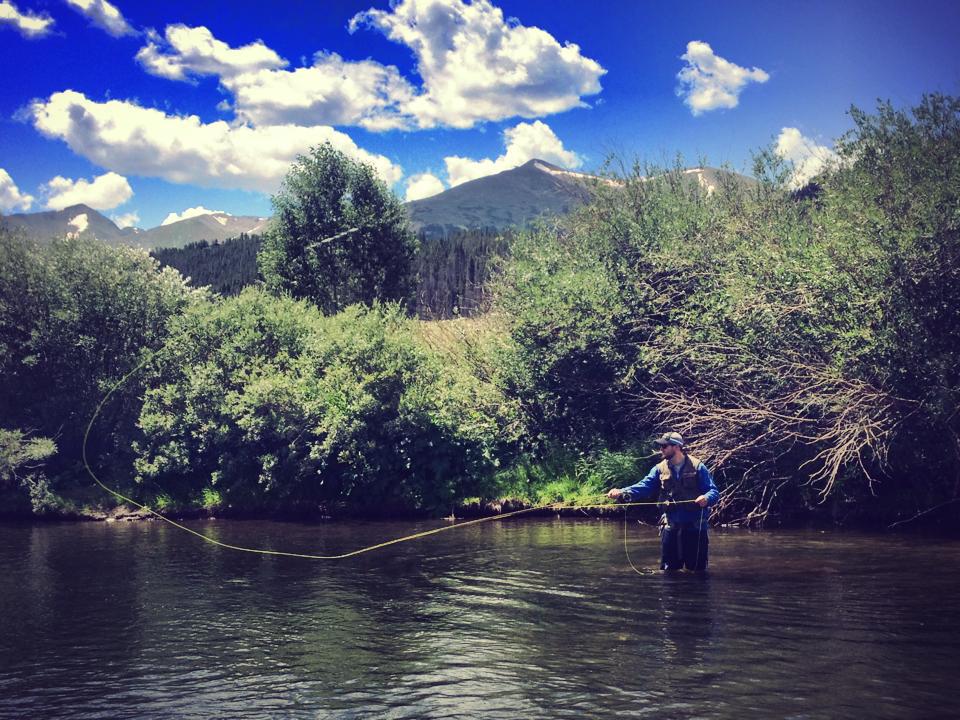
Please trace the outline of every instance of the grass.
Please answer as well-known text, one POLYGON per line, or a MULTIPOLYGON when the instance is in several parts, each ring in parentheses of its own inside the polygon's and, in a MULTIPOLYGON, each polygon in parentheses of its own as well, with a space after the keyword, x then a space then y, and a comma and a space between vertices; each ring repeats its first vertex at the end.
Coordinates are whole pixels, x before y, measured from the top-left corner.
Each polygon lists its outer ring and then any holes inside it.
POLYGON ((632 484, 638 480, 641 475, 638 464, 643 456, 628 449, 624 451, 603 450, 587 455, 576 454, 560 451, 540 459, 524 458, 495 476, 493 481, 494 493, 502 497, 513 497, 535 505, 559 502, 575 505, 597 504, 608 502, 602 497, 611 487, 621 487, 632 484))

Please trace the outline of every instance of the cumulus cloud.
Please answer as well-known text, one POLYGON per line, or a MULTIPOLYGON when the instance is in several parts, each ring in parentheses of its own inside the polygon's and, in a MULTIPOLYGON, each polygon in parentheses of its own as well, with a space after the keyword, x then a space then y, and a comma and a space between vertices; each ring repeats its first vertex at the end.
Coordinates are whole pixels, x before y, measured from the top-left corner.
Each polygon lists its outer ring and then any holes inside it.
POLYGON ((445 187, 442 181, 434 175, 430 173, 420 173, 410 177, 406 186, 405 201, 408 202, 425 198, 432 196, 444 191, 445 187))
POLYGON ((444 125, 467 128, 479 122, 516 116, 537 117, 584 105, 582 97, 600 92, 599 78, 606 72, 597 62, 583 56, 577 44, 562 44, 541 29, 505 20, 502 11, 487 0, 400 0, 389 12, 372 9, 352 17, 349 27, 352 33, 361 27, 371 27, 412 49, 423 85, 416 87, 395 68, 371 59, 352 61, 330 52, 316 52, 310 66, 289 69, 289 63, 260 40, 235 48, 214 37, 207 27, 168 26, 162 36, 152 30, 136 58, 149 73, 174 80, 187 81, 200 76, 217 76, 222 88, 234 98, 231 107, 239 120, 258 125, 357 125, 372 131, 444 125))
POLYGON ((185 80, 193 76, 215 75, 230 78, 242 74, 288 66, 288 62, 259 40, 237 48, 232 48, 226 43, 215 38, 207 27, 191 27, 181 24, 167 26, 164 39, 154 31, 149 31, 147 44, 137 52, 136 58, 148 73, 169 79, 185 80))
POLYGON ((28 109, 29 116, 37 130, 48 137, 61 139, 75 152, 102 167, 121 173, 164 178, 172 182, 224 188, 238 188, 264 192, 275 192, 294 159, 312 146, 327 142, 350 157, 371 165, 388 185, 401 179, 402 170, 384 156, 370 153, 358 147, 349 136, 328 126, 280 126, 256 127, 231 125, 222 121, 204 123, 196 116, 174 116, 127 101, 113 100, 102 103, 91 100, 81 93, 69 90, 52 94, 48 99, 35 101, 28 109))
POLYGON ((21 192, 9 174, 5 169, 0 168, 0 211, 5 212, 10 212, 18 209, 23 210, 29 209, 32 204, 34 199, 31 195, 21 192))
POLYGON ((739 95, 749 82, 765 83, 769 78, 768 72, 756 67, 749 69, 739 66, 715 54, 710 45, 700 41, 690 41, 687 46, 687 52, 680 58, 688 63, 677 75, 680 85, 677 92, 684 100, 695 116, 719 108, 733 108, 738 105, 739 95))
POLYGON ((164 39, 154 32, 148 36, 148 43, 137 53, 137 58, 149 73, 175 80, 187 80, 199 76, 217 76, 222 87, 235 97, 232 106, 228 104, 223 109, 233 109, 239 119, 258 125, 296 124, 303 125, 358 125, 375 131, 411 125, 401 108, 416 92, 394 66, 385 66, 371 60, 351 62, 334 53, 316 53, 312 66, 286 70, 288 63, 260 40, 235 49, 215 38, 207 28, 174 25, 166 27, 164 39))
POLYGON ((793 172, 789 182, 792 187, 797 188, 801 187, 831 164, 837 161, 838 157, 833 150, 802 135, 799 129, 791 127, 783 127, 778 137, 775 151, 779 156, 792 164, 793 172))
POLYGON ((231 215, 221 210, 209 210, 202 206, 189 208, 180 213, 170 212, 161 223, 161 227, 167 225, 187 219, 204 215, 231 215))
POLYGON ((405 108, 421 128, 443 124, 466 129, 483 120, 497 120, 515 116, 534 117, 556 113, 584 105, 583 96, 600 93, 599 79, 606 71, 595 61, 582 55, 578 45, 570 43, 561 44, 546 31, 504 19, 503 12, 486 0, 399 0, 389 11, 370 9, 353 17, 348 25, 352 33, 362 26, 377 29, 390 39, 410 47, 416 59, 418 73, 423 81, 422 91, 410 99, 405 108))
POLYGON ((122 229, 130 227, 135 227, 140 220, 138 213, 135 210, 130 212, 118 215, 111 215, 110 218, 117 226, 117 227, 122 229))
POLYGON ((96 26, 114 37, 137 34, 136 30, 130 26, 117 7, 104 0, 66 0, 66 2, 88 18, 96 26))
POLYGON ((335 53, 319 53, 314 56, 313 66, 292 70, 264 70, 221 78, 221 83, 235 98, 234 109, 240 118, 256 124, 273 124, 284 123, 307 124, 356 125, 374 131, 411 126, 411 120, 404 109, 415 95, 415 90, 400 74, 396 67, 383 65, 371 60, 348 62, 335 53))
POLYGON ((41 15, 36 15, 29 12, 22 12, 9 0, 1 0, 0 5, 0 25, 9 24, 19 31, 23 36, 31 39, 43 37, 51 32, 54 24, 53 18, 47 14, 41 15))
POLYGON ((449 156, 444 159, 451 188, 452 187, 474 179, 514 168, 532 159, 540 159, 567 168, 575 168, 581 165, 582 161, 576 153, 565 149, 562 142, 548 125, 539 120, 532 123, 521 123, 504 131, 505 153, 497 158, 476 160, 457 156, 449 156))
POLYGON ((60 176, 56 176, 46 184, 45 189, 48 195, 46 207, 53 210, 61 210, 72 205, 83 204, 98 210, 109 210, 121 205, 133 196, 133 191, 126 178, 114 172, 109 172, 90 181, 83 179, 73 180, 60 176))

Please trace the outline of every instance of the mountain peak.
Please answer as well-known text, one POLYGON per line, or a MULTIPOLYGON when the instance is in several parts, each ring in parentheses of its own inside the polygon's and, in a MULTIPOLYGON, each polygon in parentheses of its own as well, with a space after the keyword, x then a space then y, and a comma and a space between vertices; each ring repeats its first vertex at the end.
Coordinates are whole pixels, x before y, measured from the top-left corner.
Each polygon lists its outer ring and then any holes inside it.
POLYGON ((99 212, 85 204, 80 203, 66 207, 59 211, 60 212, 69 215, 99 212))
POLYGON ((519 168, 533 168, 553 170, 563 170, 563 168, 538 158, 533 158, 519 166, 519 168))
POLYGON ((587 181, 591 176, 563 169, 543 160, 535 158, 517 167, 465 182, 436 195, 406 204, 413 227, 430 235, 444 235, 464 229, 504 229, 512 227, 523 228, 541 217, 564 214, 588 201, 592 192, 587 181))

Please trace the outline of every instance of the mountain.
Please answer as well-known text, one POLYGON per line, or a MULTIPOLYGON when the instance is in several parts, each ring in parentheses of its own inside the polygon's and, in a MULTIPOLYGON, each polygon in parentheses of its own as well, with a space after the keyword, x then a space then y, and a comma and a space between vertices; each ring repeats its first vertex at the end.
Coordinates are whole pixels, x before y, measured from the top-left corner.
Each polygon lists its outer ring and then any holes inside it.
MULTIPOLYGON (((728 183, 749 188, 757 185, 757 180, 728 170, 706 167, 697 167, 679 171, 685 181, 691 183, 695 182, 700 188, 706 190, 708 194, 714 192, 728 183)), ((645 178, 646 181, 656 180, 663 177, 661 174, 645 178)))
POLYGON ((206 240, 212 242, 238 237, 242 234, 263 234, 270 218, 251 216, 234 216, 223 213, 216 213, 197 216, 144 231, 137 237, 137 243, 145 247, 156 248, 182 247, 190 243, 206 240))
MULTIPOLYGON (((461 184, 431 197, 406 203, 412 227, 430 237, 441 238, 466 230, 498 230, 528 227, 535 219, 566 214, 589 201, 598 184, 616 185, 616 181, 566 170, 535 158, 518 167, 461 184)), ((17 228, 42 241, 74 233, 88 233, 113 246, 122 244, 151 248, 177 248, 203 240, 215 242, 246 235, 263 234, 270 219, 253 216, 234 216, 223 213, 201 215, 147 230, 131 228, 121 229, 100 213, 85 205, 75 205, 64 210, 12 215, 0 219, 0 223, 17 228)), ((704 167, 681 170, 683 180, 711 192, 727 182, 754 185, 755 180, 724 170, 704 167)), ((651 176, 647 181, 655 181, 659 176, 651 176)))
POLYGON ((91 235, 110 245, 127 245, 148 248, 180 247, 201 240, 220 241, 246 234, 258 234, 264 231, 269 219, 255 216, 233 216, 223 213, 197 216, 147 230, 136 228, 118 228, 113 221, 86 205, 74 205, 63 210, 16 214, 0 218, 0 224, 19 230, 43 243, 70 234, 91 235))
MULTIPOLYGON (((500 229, 529 226, 536 219, 565 214, 588 202, 598 184, 617 185, 615 180, 565 170, 542 160, 534 159, 518 167, 461 184, 431 197, 406 203, 412 227, 430 237, 441 237, 469 229, 500 229)), ((682 170, 682 177, 685 182, 695 183, 709 193, 715 191, 725 182, 750 185, 755 183, 753 179, 725 170, 703 167, 682 170)), ((651 176, 648 182, 664 176, 651 176)))
POLYGON ((406 204, 413 229, 432 236, 449 234, 465 229, 525 227, 537 218, 566 213, 587 202, 591 195, 591 183, 599 180, 588 175, 567 171, 544 161, 534 159, 516 168, 463 183, 436 195, 406 204))
POLYGON ((0 217, 0 224, 12 229, 19 229, 29 236, 43 242, 70 234, 91 234, 109 245, 120 245, 124 244, 137 245, 137 230, 130 228, 121 230, 109 219, 87 205, 79 204, 57 211, 16 214, 0 217))

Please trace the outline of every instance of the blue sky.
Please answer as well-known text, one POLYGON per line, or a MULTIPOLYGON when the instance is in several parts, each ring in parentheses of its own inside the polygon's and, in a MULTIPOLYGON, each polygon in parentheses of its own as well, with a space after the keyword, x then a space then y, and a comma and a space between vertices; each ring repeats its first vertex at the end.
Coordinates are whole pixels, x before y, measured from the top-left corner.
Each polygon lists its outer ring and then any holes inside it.
POLYGON ((401 198, 416 198, 538 157, 578 171, 593 172, 609 154, 662 163, 681 153, 689 166, 701 159, 748 171, 752 151, 771 144, 796 164, 799 178, 829 159, 834 139, 850 128, 849 105, 872 108, 880 98, 908 108, 926 92, 960 93, 960 2, 893 2, 715 3, 411 0, 388 2, 257 2, 149 3, 97 0, 0 0, 0 65, 5 69, 0 91, 0 212, 40 211, 84 202, 123 222, 149 228, 187 213, 215 210, 248 215, 270 214, 270 195, 297 154, 324 140, 373 165, 401 198))

